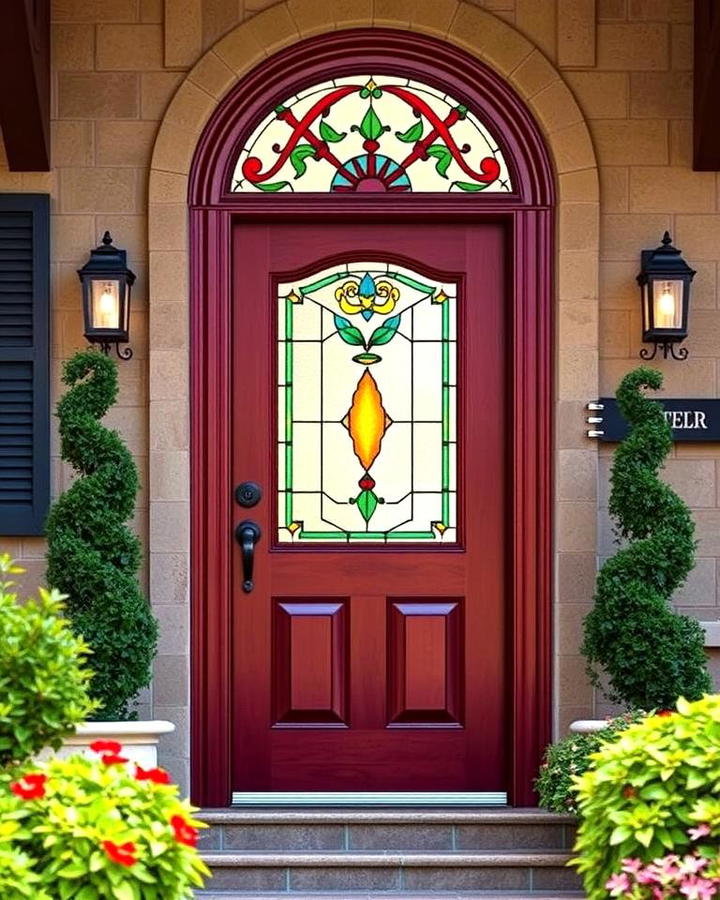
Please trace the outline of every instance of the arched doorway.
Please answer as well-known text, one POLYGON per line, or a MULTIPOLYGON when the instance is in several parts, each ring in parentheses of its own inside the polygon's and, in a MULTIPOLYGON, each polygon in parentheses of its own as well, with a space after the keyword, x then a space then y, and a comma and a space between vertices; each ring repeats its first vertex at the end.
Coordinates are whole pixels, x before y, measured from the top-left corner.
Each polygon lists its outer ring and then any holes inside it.
MULTIPOLYGON (((241 80, 213 115, 198 146, 191 173, 193 754, 195 798, 208 805, 334 790, 346 796, 445 795, 472 802, 532 803, 531 784, 550 722, 551 392, 551 285, 554 188, 544 144, 529 113, 504 81, 465 52, 428 37, 374 28, 308 39, 279 54, 241 80), (260 525, 251 590, 233 529, 246 518, 260 525), (246 509, 232 495, 237 483, 257 480, 265 498, 246 509), (384 135, 408 147, 405 158, 385 151, 384 135)), ((249 560, 253 534, 242 535, 249 560)))

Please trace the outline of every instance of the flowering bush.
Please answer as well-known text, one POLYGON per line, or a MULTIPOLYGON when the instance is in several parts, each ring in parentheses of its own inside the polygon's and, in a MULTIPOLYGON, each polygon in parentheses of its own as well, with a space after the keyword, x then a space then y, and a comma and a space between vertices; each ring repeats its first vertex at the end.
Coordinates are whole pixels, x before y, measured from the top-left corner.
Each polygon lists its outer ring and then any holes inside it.
POLYGON ((129 763, 122 755, 122 747, 115 741, 97 741, 90 747, 98 754, 94 760, 79 756, 51 760, 32 769, 5 774, 0 785, 0 896, 5 900, 19 900, 24 897, 87 900, 179 900, 192 897, 193 886, 202 886, 203 875, 210 874, 195 850, 201 823, 192 818, 192 807, 180 799, 166 772, 159 768, 147 769, 129 763))
MULTIPOLYGON (((610 876, 622 879, 617 888, 624 886, 623 860, 639 860, 644 873, 649 864, 662 867, 661 860, 669 853, 680 859, 695 855, 717 861, 720 838, 720 694, 691 703, 681 698, 677 703, 677 712, 664 711, 631 726, 592 757, 594 765, 577 780, 579 808, 581 819, 576 848, 579 854, 575 864, 583 875, 588 900, 606 900, 610 876), (708 840, 698 844, 700 837, 708 840)), ((630 883, 632 898, 675 896, 698 899, 715 895, 693 887, 691 893, 667 894, 643 894, 644 886, 630 883)), ((705 880, 715 871, 714 862, 702 868, 705 880)))
POLYGON ((8 554, 0 554, 0 768, 23 761, 47 746, 57 749, 65 736, 74 732, 76 726, 92 713, 96 706, 88 699, 87 688, 91 675, 85 663, 88 648, 82 639, 74 635, 69 622, 62 617, 63 597, 59 592, 40 590, 38 599, 32 598, 21 604, 11 590, 15 583, 9 577, 25 571, 14 565, 8 554))
MULTIPOLYGON (((707 857, 697 850, 681 858, 675 854, 670 854, 646 864, 638 859, 625 859, 620 872, 612 876, 605 885, 611 897, 626 900, 709 900, 716 897, 720 888, 720 858, 716 855, 707 857)), ((689 833, 701 831, 703 826, 699 829, 690 829, 689 833)))
POLYGON ((544 760, 535 784, 541 806, 554 812, 578 814, 576 777, 584 773, 591 763, 591 755, 597 752, 606 741, 612 739, 631 724, 638 721, 647 714, 640 712, 634 712, 607 720, 607 727, 597 732, 581 734, 574 734, 546 748, 544 760))

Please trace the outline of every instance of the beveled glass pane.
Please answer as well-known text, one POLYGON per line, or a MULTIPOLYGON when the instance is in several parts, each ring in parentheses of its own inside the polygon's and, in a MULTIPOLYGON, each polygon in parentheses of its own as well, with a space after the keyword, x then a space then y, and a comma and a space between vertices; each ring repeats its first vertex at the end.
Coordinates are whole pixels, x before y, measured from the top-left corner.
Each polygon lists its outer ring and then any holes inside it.
POLYGON ((446 544, 457 542, 456 499, 457 343, 455 333, 457 285, 438 282, 403 267, 370 260, 326 269, 307 278, 278 286, 278 447, 277 451, 279 543, 321 541, 353 543, 429 542, 446 544))
POLYGON ((388 192, 403 194, 414 192, 510 192, 512 188, 508 167, 498 142, 476 112, 434 86, 398 76, 358 75, 329 80, 292 95, 265 116, 240 150, 231 179, 232 192, 317 192, 321 193, 388 192))
POLYGON ((92 327, 98 329, 111 329, 116 330, 124 326, 120 321, 120 305, 119 282, 114 280, 95 280, 91 281, 91 305, 92 327))
POLYGON ((662 328, 677 329, 682 327, 682 310, 683 280, 659 280, 653 282, 654 314, 654 328, 662 328))

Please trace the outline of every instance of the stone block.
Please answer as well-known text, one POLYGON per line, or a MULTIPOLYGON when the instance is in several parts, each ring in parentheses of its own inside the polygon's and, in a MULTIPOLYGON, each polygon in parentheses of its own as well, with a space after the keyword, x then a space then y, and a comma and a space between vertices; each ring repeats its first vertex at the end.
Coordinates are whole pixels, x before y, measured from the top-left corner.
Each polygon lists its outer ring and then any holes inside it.
POLYGON ((191 82, 186 80, 179 88, 173 97, 165 113, 165 122, 171 122, 177 124, 179 128, 195 133, 198 137, 202 128, 217 104, 214 98, 191 82))
POLYGON ((628 11, 628 18, 632 21, 642 21, 665 22, 669 20, 670 14, 670 0, 629 0, 628 11))
POLYGON ((154 72, 152 73, 143 73, 140 77, 140 102, 141 118, 149 120, 161 120, 171 99, 184 77, 183 73, 177 72, 154 72))
POLYGON ((407 28, 410 23, 412 13, 416 4, 414 0, 374 0, 373 9, 373 24, 377 27, 402 27, 407 28))
POLYGON ((594 66, 596 57, 596 19, 595 0, 557 0, 557 56, 558 64, 561 68, 579 66, 594 66))
POLYGON ((627 358, 630 354, 631 332, 630 334, 631 316, 627 310, 605 309, 600 311, 600 325, 599 329, 600 341, 600 355, 602 359, 617 357, 618 358, 627 358))
POLYGON ((150 557, 150 602, 153 607, 166 604, 187 606, 189 602, 189 558, 187 554, 178 552, 160 553, 153 550, 150 557))
POLYGON ((205 54, 194 67, 188 77, 196 85, 216 99, 220 99, 237 79, 235 73, 221 58, 211 51, 205 54))
POLYGON ((691 353, 695 356, 700 357, 717 358, 720 347, 720 312, 716 309, 707 310, 703 309, 691 309, 689 324, 689 334, 687 345, 691 353))
POLYGON ((546 132, 551 134, 557 131, 582 121, 583 117, 580 109, 564 82, 557 80, 539 92, 530 100, 529 104, 546 132))
POLYGON ((597 27, 597 68, 617 71, 664 70, 669 67, 669 42, 668 25, 663 23, 599 23, 597 27))
POLYGON ((98 24, 97 32, 96 70, 101 71, 156 71, 163 68, 163 31, 161 25, 151 24, 136 24, 132 25, 116 24, 98 24))
POLYGON ((598 22, 607 22, 624 21, 627 16, 627 0, 596 0, 596 10, 598 22))
POLYGON ((691 72, 693 68, 694 51, 693 36, 693 27, 689 24, 677 24, 671 26, 671 63, 672 69, 676 71, 691 72))
POLYGON ((55 71, 74 70, 83 70, 87 71, 95 69, 95 28, 90 24, 54 24, 51 28, 52 62, 55 71))
POLYGON ((595 550, 587 552, 563 552, 558 554, 558 591, 561 598, 561 609, 568 603, 588 603, 592 600, 597 572, 597 560, 595 550))
POLYGON ((164 63, 166 67, 190 68, 196 61, 202 52, 202 0, 174 0, 171 4, 166 4, 164 42, 164 63))
POLYGON ((404 889, 416 892, 459 891, 476 891, 495 890, 508 892, 528 890, 530 883, 530 869, 502 867, 476 867, 439 868, 431 867, 409 867, 404 869, 404 889))
POLYGON ((216 44, 213 50, 224 63, 237 74, 243 74, 263 59, 266 55, 266 50, 261 43, 257 34, 249 31, 246 27, 241 27, 233 30, 216 44))
POLYGON ((558 625, 556 639, 558 653, 567 655, 577 653, 582 643, 583 637, 583 624, 585 618, 592 608, 592 599, 584 603, 563 603, 558 609, 558 625))
POLYGON ((142 183, 137 169, 125 168, 101 168, 79 167, 62 169, 60 176, 60 205, 63 213, 95 213, 106 212, 127 213, 140 212, 143 208, 142 183))
POLYGON ((670 215, 611 214, 601 216, 601 260, 632 260, 638 268, 638 254, 642 249, 656 247, 665 230, 671 228, 670 215))
POLYGON ((670 164, 674 166, 682 166, 688 168, 692 168, 693 153, 693 143, 692 122, 689 120, 678 120, 670 122, 670 164))
POLYGON ((251 851, 268 851, 303 852, 336 851, 345 849, 345 825, 327 825, 294 823, 290 825, 224 825, 223 830, 223 850, 240 852, 251 851))
POLYGON ((561 250, 559 255, 558 276, 558 291, 560 300, 585 300, 597 298, 598 288, 598 268, 597 251, 589 250, 561 250))
POLYGON ((184 204, 154 204, 150 207, 149 224, 149 247, 151 251, 174 250, 187 250, 187 210, 184 204))
POLYGON ((552 85, 558 78, 556 69, 539 50, 535 50, 510 74, 509 79, 515 86, 523 97, 527 99, 532 97, 540 91, 552 85))
POLYGON ((157 129, 157 123, 153 121, 125 121, 117 122, 107 120, 96 123, 96 164, 102 166, 131 166, 141 168, 148 168, 157 129))
POLYGON ((598 205, 593 203, 564 203, 560 209, 559 224, 559 234, 560 246, 562 250, 596 250, 599 236, 598 205))
POLYGON ((151 496, 153 500, 189 500, 189 453, 185 450, 150 451, 150 484, 151 496))
POLYGON ((411 16, 412 29, 444 37, 448 30, 456 14, 458 7, 458 0, 435 0, 431 3, 424 2, 420 0, 414 4, 411 16))
MULTIPOLYGON (((716 385, 715 360, 696 358, 691 355, 681 366, 671 360, 654 359, 653 366, 663 372, 664 378, 663 397, 716 397, 716 385)), ((609 359, 603 361, 600 372, 601 395, 606 396, 614 396, 616 388, 623 376, 637 366, 637 359, 609 359)), ((677 446, 678 456, 697 452, 698 448, 688 444, 677 446)), ((703 455, 707 455, 706 445, 701 445, 700 451, 703 455)), ((640 334, 638 333, 635 346, 640 347, 640 334)))
POLYGON ((150 172, 149 187, 149 203, 182 203, 187 200, 188 190, 188 176, 184 174, 164 172, 159 170, 150 172))
POLYGON ((574 654, 564 654, 559 656, 557 661, 558 673, 558 689, 560 705, 577 706, 584 706, 589 709, 592 701, 592 689, 589 683, 586 672, 586 663, 584 657, 580 656, 578 647, 574 654))
POLYGON ((52 243, 54 260, 58 262, 65 261, 72 263, 77 266, 83 265, 89 252, 96 244, 94 215, 61 215, 57 214, 51 216, 52 243))
POLYGON ((567 400, 561 399, 555 405, 556 446, 571 449, 575 448, 584 449, 598 446, 594 440, 587 438, 586 432, 588 427, 586 420, 587 415, 586 404, 589 399, 594 399, 598 396, 596 388, 591 395, 587 395, 583 398, 579 398, 567 400))
POLYGON ((581 552, 592 551, 596 548, 597 518, 597 509, 594 502, 584 501, 562 501, 557 504, 557 548, 562 552, 581 552))
POLYGON ((502 74, 506 75, 513 71, 533 50, 532 45, 518 32, 511 29, 499 19, 466 3, 461 4, 448 32, 449 39, 486 59, 502 74))
POLYGON ((659 119, 663 118, 684 119, 691 119, 693 106, 692 91, 692 74, 682 72, 632 72, 630 76, 630 115, 636 119, 659 119))
POLYGON ((597 167, 568 172, 559 176, 559 193, 561 202, 590 202, 597 203, 599 199, 599 184, 597 167))
POLYGON ((187 396, 188 388, 188 355, 186 350, 158 350, 152 349, 150 357, 150 383, 152 400, 178 400, 187 396))
POLYGON ((593 120, 589 123, 600 165, 666 165, 669 158, 668 126, 666 120, 608 120, 593 120))
POLYGON ((79 166, 89 166, 93 164, 94 158, 94 138, 93 123, 88 121, 69 121, 60 120, 51 122, 51 135, 52 161, 54 167, 79 166))
POLYGON ((675 229, 673 235, 675 245, 682 248, 685 258, 696 261, 703 260, 717 260, 720 256, 720 215, 677 215, 675 219, 675 229))
POLYGON ((189 414, 187 400, 183 399, 160 400, 155 398, 153 393, 150 400, 150 448, 162 450, 167 449, 189 449, 189 414))
POLYGON ((152 251, 150 257, 150 282, 153 300, 157 302, 165 302, 186 303, 188 294, 188 257, 185 251, 152 251))
POLYGON ((116 0, 110 5, 104 0, 52 0, 52 22, 85 22, 94 24, 98 22, 133 22, 137 20, 138 7, 137 0, 116 0))
POLYGON ((81 119, 129 119, 138 117, 138 74, 129 72, 59 72, 58 77, 58 118, 81 119))
POLYGON ((585 117, 593 119, 621 119, 627 116, 629 99, 629 79, 627 74, 622 72, 567 71, 562 74, 576 97, 585 117))
MULTIPOLYGON (((159 553, 178 553, 189 549, 189 506, 187 502, 181 501, 153 501, 150 510, 150 533, 153 551, 159 553)), ((159 652, 171 654, 186 652, 186 647, 180 648, 163 644, 159 652)))
POLYGON ((285 46, 298 40, 300 35, 296 26, 285 3, 278 3, 252 17, 245 23, 245 27, 263 49, 268 56, 285 46))
POLYGON ((558 305, 558 345, 561 352, 571 347, 596 349, 598 344, 598 308, 597 303, 584 300, 560 301, 558 305))
POLYGON ((554 60, 557 56, 557 36, 556 23, 558 16, 556 0, 516 0, 515 7, 515 24, 518 30, 523 34, 548 57, 554 60))
POLYGON ((627 168, 615 166, 601 167, 599 171, 600 175, 602 210, 607 213, 624 213, 629 211, 629 172, 627 168))
POLYGON ((720 509, 703 509, 694 511, 693 515, 696 525, 696 537, 698 541, 698 555, 705 557, 720 557, 720 509))
POLYGON ((556 458, 557 499, 561 501, 566 500, 574 501, 583 500, 596 501, 598 468, 597 453, 592 450, 559 449, 556 458))
POLYGON ((149 23, 162 24, 164 16, 164 0, 140 0, 140 20, 145 23, 149 23))
POLYGON ((243 7, 235 0, 204 0, 202 7, 202 44, 203 48, 211 47, 215 42, 237 24, 243 14, 243 7))
POLYGON ((555 159, 556 171, 560 174, 577 170, 582 170, 594 167, 596 163, 595 153, 586 124, 578 123, 554 133, 551 145, 551 150, 555 159))

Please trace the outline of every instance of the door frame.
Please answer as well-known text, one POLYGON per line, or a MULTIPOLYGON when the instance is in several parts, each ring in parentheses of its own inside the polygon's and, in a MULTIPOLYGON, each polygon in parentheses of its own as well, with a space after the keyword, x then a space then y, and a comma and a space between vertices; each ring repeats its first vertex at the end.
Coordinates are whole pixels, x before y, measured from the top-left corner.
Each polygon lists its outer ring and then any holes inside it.
POLYGON ((512 757, 509 800, 515 806, 536 804, 532 785, 543 751, 551 736, 551 694, 552 474, 553 294, 555 185, 548 152, 534 119, 510 86, 497 73, 457 47, 421 34, 366 28, 309 38, 273 56, 242 79, 220 104, 204 130, 192 164, 189 193, 190 212, 191 620, 191 745, 193 802, 205 806, 227 807, 231 797, 230 771, 232 555, 231 415, 232 365, 243 349, 231 346, 231 235, 233 222, 371 221, 379 216, 405 222, 503 222, 507 238, 508 281, 512 295, 509 359, 511 473, 509 579, 512 594, 508 654, 509 703, 507 726, 512 757), (501 195, 416 194, 397 199, 383 195, 256 195, 228 193, 229 175, 238 143, 271 104, 307 83, 363 63, 366 70, 387 60, 416 77, 443 83, 479 110, 501 140, 512 169, 515 192, 501 195))

